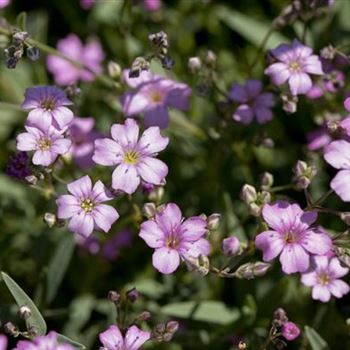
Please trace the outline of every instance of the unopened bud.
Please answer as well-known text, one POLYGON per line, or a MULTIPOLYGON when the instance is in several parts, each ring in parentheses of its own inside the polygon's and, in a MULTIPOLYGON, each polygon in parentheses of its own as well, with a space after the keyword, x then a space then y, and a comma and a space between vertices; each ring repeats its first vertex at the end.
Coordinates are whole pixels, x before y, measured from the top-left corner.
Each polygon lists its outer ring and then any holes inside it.
POLYGON ((340 215, 341 220, 345 222, 348 225, 350 225, 350 212, 342 212, 340 215))
POLYGON ((136 288, 132 288, 132 289, 127 291, 126 293, 127 299, 133 303, 139 298, 139 293, 136 288))
POLYGON ((148 219, 152 218, 156 215, 157 211, 156 205, 153 203, 145 203, 143 207, 143 212, 144 214, 148 219))
POLYGON ((121 75, 122 71, 122 70, 119 64, 113 61, 109 61, 108 64, 107 68, 108 74, 112 79, 119 79, 121 75))
POLYGON ((169 321, 168 323, 167 321, 166 328, 166 332, 169 332, 174 334, 178 330, 179 326, 179 322, 175 321, 169 321))
POLYGON ((237 278, 244 279, 251 279, 265 275, 271 265, 267 263, 261 262, 256 262, 252 263, 247 263, 242 265, 235 271, 235 275, 237 278))
POLYGON ((11 322, 7 322, 4 326, 4 332, 12 336, 17 337, 20 333, 18 327, 11 322))
POLYGON ((204 59, 206 64, 210 67, 215 69, 217 58, 216 54, 213 51, 209 50, 208 50, 204 59))
POLYGON ((28 306, 24 305, 20 307, 19 312, 20 317, 24 320, 27 320, 30 316, 31 318, 32 313, 31 309, 28 306))
POLYGON ((23 43, 23 41, 27 39, 29 35, 28 34, 28 33, 23 31, 19 31, 19 32, 14 33, 12 37, 13 39, 14 44, 17 45, 23 43))
POLYGON ((30 325, 32 326, 29 326, 28 331, 29 336, 32 338, 33 338, 39 335, 38 329, 34 326, 30 325))
POLYGON ((267 172, 265 172, 260 176, 260 180, 261 186, 263 189, 268 189, 272 187, 274 182, 274 177, 271 173, 267 172))
POLYGON ((38 48, 34 46, 31 46, 26 49, 26 54, 28 58, 32 61, 36 61, 38 60, 40 56, 40 52, 38 48))
POLYGON ((141 71, 145 70, 149 70, 149 63, 145 58, 141 57, 137 57, 133 62, 131 68, 129 72, 129 78, 135 78, 140 76, 141 71))
POLYGON ((161 201, 164 194, 164 189, 161 185, 161 187, 157 187, 152 190, 149 194, 148 196, 149 200, 153 201, 154 202, 159 203, 161 201))
POLYGON ((331 60, 334 59, 334 58, 336 54, 336 50, 331 44, 321 49, 320 54, 321 57, 325 59, 331 60))
POLYGON ((136 317, 135 321, 138 322, 144 322, 148 321, 151 317, 151 313, 148 311, 144 311, 136 317))
POLYGON ((271 196, 270 192, 266 191, 262 191, 258 193, 258 197, 257 202, 261 204, 266 204, 271 202, 271 196))
POLYGON ((259 217, 261 214, 262 210, 261 206, 257 205, 259 204, 254 203, 250 203, 248 206, 249 210, 249 213, 254 216, 257 217, 259 217))
POLYGON ((276 327, 281 327, 284 323, 288 322, 288 318, 286 313, 284 309, 280 308, 279 308, 274 311, 273 319, 272 324, 276 327))
POLYGON ((44 222, 48 225, 49 228, 51 228, 55 226, 57 222, 57 218, 55 214, 51 213, 45 213, 43 218, 44 222))
POLYGON ((207 227, 210 231, 214 231, 218 229, 220 223, 221 215, 222 214, 214 213, 210 215, 207 220, 207 227))
POLYGON ((167 54, 162 57, 161 58, 161 62, 162 68, 167 69, 165 70, 170 70, 174 67, 175 63, 175 61, 171 56, 167 54))
POLYGON ((115 291, 112 290, 108 292, 108 300, 112 302, 116 305, 120 304, 121 298, 120 294, 115 291))
POLYGON ((240 341, 238 345, 238 349, 241 350, 245 350, 247 348, 247 344, 243 341, 240 341))
POLYGON ((225 256, 232 257, 236 255, 240 252, 240 243, 239 239, 235 236, 231 236, 224 239, 223 240, 221 246, 221 248, 225 256))
POLYGON ((313 166, 309 166, 306 162, 299 160, 293 170, 293 171, 295 175, 293 179, 297 188, 300 189, 305 189, 310 185, 311 181, 317 173, 317 169, 313 166))
POLYGON ((295 113, 297 109, 298 97, 290 94, 282 94, 281 97, 283 104, 283 110, 288 113, 290 114, 295 113))
POLYGON ((257 199, 257 194, 256 189, 252 186, 248 184, 246 184, 242 187, 241 194, 241 199, 247 204, 249 204, 255 202, 257 199))
POLYGON ((28 175, 30 176, 26 176, 25 179, 28 184, 32 185, 36 185, 38 181, 38 178, 34 175, 28 175))
POLYGON ((198 73, 201 69, 202 67, 202 63, 200 58, 198 57, 190 57, 188 61, 188 68, 191 73, 194 74, 198 73))

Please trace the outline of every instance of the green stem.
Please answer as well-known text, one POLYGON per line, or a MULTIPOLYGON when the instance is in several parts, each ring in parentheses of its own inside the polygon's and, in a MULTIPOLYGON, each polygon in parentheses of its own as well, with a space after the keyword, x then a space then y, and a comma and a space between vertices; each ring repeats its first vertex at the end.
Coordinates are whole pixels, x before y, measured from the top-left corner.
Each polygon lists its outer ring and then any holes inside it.
POLYGON ((22 112, 26 112, 25 111, 21 109, 21 107, 15 104, 10 103, 6 102, 2 102, 1 100, 0 104, 0 108, 3 109, 11 109, 22 112))
POLYGON ((288 185, 283 185, 274 187, 269 190, 269 192, 278 192, 286 190, 292 189, 295 187, 291 184, 286 184, 288 185))
POLYGON ((265 35, 259 47, 256 55, 254 59, 250 65, 250 69, 251 71, 256 64, 257 64, 264 49, 268 40, 274 31, 276 29, 272 26, 265 35))

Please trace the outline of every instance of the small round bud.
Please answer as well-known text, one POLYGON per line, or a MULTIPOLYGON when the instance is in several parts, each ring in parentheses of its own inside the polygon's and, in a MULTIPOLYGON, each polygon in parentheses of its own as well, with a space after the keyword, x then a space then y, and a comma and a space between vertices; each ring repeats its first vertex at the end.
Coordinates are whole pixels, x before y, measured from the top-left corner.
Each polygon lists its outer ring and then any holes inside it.
POLYGON ((201 69, 202 67, 202 63, 200 58, 198 57, 190 57, 188 61, 188 68, 190 72, 190 73, 194 74, 198 73, 201 69))
POLYGON ((168 332, 173 334, 178 331, 179 326, 179 322, 175 321, 169 321, 168 323, 167 321, 166 328, 166 332, 168 332))
POLYGON ((45 213, 43 218, 44 222, 48 225, 49 228, 51 228, 55 226, 57 222, 57 218, 55 214, 51 213, 45 213))
POLYGON ((208 50, 204 59, 206 64, 210 67, 215 69, 217 58, 216 54, 213 51, 209 50, 208 50))
POLYGON ((235 236, 231 236, 224 239, 223 240, 221 246, 221 248, 225 256, 232 257, 236 255, 240 252, 240 243, 239 239, 235 236))
POLYGON ((212 213, 207 219, 207 227, 210 231, 214 231, 218 229, 220 222, 221 214, 216 213, 212 213))
POLYGON ((156 187, 149 193, 148 198, 148 199, 157 203, 159 203, 161 201, 164 194, 164 188, 162 187, 156 187))
POLYGON ((40 52, 38 48, 34 46, 31 46, 26 49, 26 54, 28 58, 32 61, 36 61, 38 60, 40 56, 40 52))
POLYGON ((249 204, 255 202, 257 199, 257 194, 256 189, 252 186, 248 184, 246 184, 242 187, 241 194, 241 199, 247 204, 249 204))
POLYGON ((350 225, 350 212, 342 212, 340 215, 341 220, 345 222, 348 225, 350 225))
POLYGON ((274 144, 275 145, 273 140, 270 138, 264 138, 261 143, 261 146, 265 147, 269 149, 270 149, 274 148, 274 144))
POLYGON ((138 299, 140 295, 136 288, 132 288, 132 289, 127 291, 126 293, 127 299, 133 303, 138 299))
POLYGON ((28 334, 31 335, 29 336, 33 338, 39 335, 38 329, 34 326, 30 326, 28 329, 28 334))
POLYGON ((28 33, 23 31, 19 31, 19 32, 14 33, 12 37, 15 45, 22 44, 24 40, 26 40, 27 39, 29 35, 28 33))
POLYGON ((165 56, 161 58, 161 64, 163 68, 167 70, 171 70, 174 66, 175 64, 175 60, 169 55, 165 55, 165 56))
POLYGON ((264 172, 260 177, 261 187, 264 189, 268 189, 272 187, 274 182, 274 177, 271 173, 267 172, 264 172))
POLYGON ((34 175, 28 175, 30 176, 26 176, 25 179, 28 184, 32 185, 36 185, 38 181, 38 178, 34 175))
POLYGON ((271 266, 270 264, 262 262, 256 262, 252 263, 247 263, 240 266, 234 273, 237 278, 244 279, 251 279, 265 275, 268 270, 271 266))
POLYGON ((261 215, 262 207, 255 203, 251 203, 248 205, 249 211, 249 213, 254 216, 257 217, 259 217, 261 215))
POLYGON ((135 320, 137 321, 135 322, 144 322, 148 321, 151 317, 151 313, 148 311, 143 311, 142 313, 137 316, 135 320))
POLYGON ((32 314, 31 310, 28 306, 24 305, 20 307, 19 312, 20 317, 25 320, 29 318, 32 314))
POLYGON ((283 308, 279 308, 277 309, 276 309, 273 316, 273 320, 272 322, 275 327, 281 327, 284 323, 288 322, 288 318, 286 313, 284 309, 283 308))
POLYGON ((20 333, 18 327, 11 322, 7 322, 4 326, 4 332, 12 336, 17 337, 20 333))
POLYGON ((247 348, 247 344, 243 341, 240 341, 238 345, 238 349, 241 350, 245 350, 247 348))
POLYGON ((122 71, 122 70, 119 64, 113 61, 109 61, 108 64, 107 68, 108 74, 112 79, 119 79, 121 75, 122 71))
POLYGON ((295 113, 297 109, 298 97, 290 94, 282 94, 281 97, 283 104, 283 110, 288 113, 291 114, 295 113))
POLYGON ((285 339, 289 341, 295 340, 300 334, 300 330, 298 326, 295 323, 291 322, 287 322, 283 324, 282 329, 282 334, 285 339))
POLYGON ((154 217, 155 216, 157 212, 157 208, 155 204, 153 203, 145 203, 143 207, 143 212, 145 216, 149 219, 154 217))
POLYGON ((121 301, 121 298, 120 294, 115 291, 112 290, 108 292, 108 300, 112 302, 116 305, 119 305, 121 301))

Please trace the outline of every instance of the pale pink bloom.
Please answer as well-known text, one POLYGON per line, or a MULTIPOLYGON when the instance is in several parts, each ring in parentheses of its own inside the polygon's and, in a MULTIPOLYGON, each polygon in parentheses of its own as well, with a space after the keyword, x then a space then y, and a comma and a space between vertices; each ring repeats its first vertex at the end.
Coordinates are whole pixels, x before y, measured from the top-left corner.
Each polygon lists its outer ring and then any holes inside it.
POLYGON ((12 1, 10 0, 0 0, 0 9, 3 8, 7 7, 10 3, 12 1))
POLYGON ((152 12, 157 11, 161 8, 162 4, 161 0, 143 0, 144 2, 144 6, 147 11, 152 12))
POLYGON ((293 322, 287 322, 282 325, 282 330, 281 328, 282 335, 286 340, 291 341, 296 339, 300 334, 300 330, 298 326, 293 322))

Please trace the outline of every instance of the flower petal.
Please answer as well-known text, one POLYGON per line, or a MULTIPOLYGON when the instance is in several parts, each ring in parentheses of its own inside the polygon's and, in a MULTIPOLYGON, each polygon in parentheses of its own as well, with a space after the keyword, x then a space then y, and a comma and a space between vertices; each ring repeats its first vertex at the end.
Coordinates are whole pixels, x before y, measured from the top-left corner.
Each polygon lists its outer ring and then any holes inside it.
POLYGON ((274 231, 267 231, 260 233, 255 239, 255 244, 257 248, 263 251, 263 260, 266 261, 270 261, 272 260, 280 254, 282 250, 285 245, 283 238, 278 232, 274 231))
POLYGON ((233 114, 232 117, 234 121, 240 122, 244 124, 250 124, 253 119, 253 111, 250 106, 243 104, 244 105, 240 105, 233 114))
POLYGON ((125 164, 121 164, 113 171, 112 178, 112 185, 113 189, 122 191, 126 193, 131 194, 135 192, 140 183, 140 178, 136 170, 136 166, 129 166, 125 164))
POLYGON ((284 247, 280 256, 280 261, 282 265, 282 269, 284 273, 289 274, 297 272, 304 272, 308 269, 309 265, 309 256, 301 246, 297 244, 289 244, 284 247))
POLYGON ((350 174, 350 170, 342 170, 337 173, 337 174, 333 179, 330 184, 330 186, 337 194, 342 200, 346 202, 350 202, 350 180, 349 182, 350 174))
POLYGON ((339 140, 337 141, 332 142, 327 146, 325 148, 324 153, 324 157, 327 162, 335 168, 338 169, 349 169, 350 171, 350 143, 344 140, 339 140))
POLYGON ((159 128, 164 129, 168 126, 169 122, 169 118, 168 109, 166 106, 162 105, 157 105, 153 107, 144 112, 144 121, 146 126, 149 127, 154 126, 158 126, 159 128))
POLYGON ((94 153, 92 158, 95 163, 106 166, 110 166, 118 164, 122 158, 122 150, 119 144, 113 140, 106 138, 101 139, 97 139, 94 143, 95 147, 94 153))
POLYGON ((58 207, 57 217, 60 219, 66 219, 72 217, 72 216, 77 214, 81 209, 81 208, 78 201, 74 196, 70 195, 61 195, 56 201, 56 203, 58 207))
POLYGON ((154 220, 149 220, 142 223, 139 235, 146 243, 149 247, 154 248, 158 248, 163 247, 165 243, 164 244, 165 235, 159 227, 154 220))
POLYGON ((319 255, 323 255, 330 251, 332 247, 332 241, 330 237, 325 233, 317 233, 313 231, 309 230, 307 231, 306 231, 305 235, 300 242, 304 249, 313 254, 319 255))
POLYGON ((79 199, 89 198, 91 194, 92 187, 92 183, 90 177, 86 175, 68 184, 67 187, 69 192, 79 199))
POLYGON ((192 242, 196 241, 202 237, 207 231, 207 224, 206 220, 199 216, 195 216, 187 219, 181 224, 180 232, 181 238, 182 240, 192 242))
POLYGON ((168 169, 167 165, 163 162, 156 158, 150 157, 144 157, 137 166, 138 172, 144 181, 155 185, 159 185, 161 184, 168 173, 168 169))
POLYGON ((134 146, 137 144, 139 133, 139 127, 137 123, 134 119, 130 118, 127 118, 124 124, 116 124, 112 125, 111 131, 111 135, 114 140, 121 146, 123 147, 130 146, 134 146))
POLYGON ((312 81, 310 77, 305 73, 295 73, 294 75, 293 73, 289 79, 289 86, 292 94, 294 95, 305 94, 311 89, 312 85, 312 81))
POLYGON ((166 234, 170 233, 175 231, 181 223, 182 218, 182 214, 178 206, 174 203, 170 203, 166 205, 162 211, 156 214, 155 219, 161 230, 166 234))
POLYGON ((52 114, 60 128, 62 129, 63 128, 71 123, 74 117, 74 115, 72 111, 69 108, 62 106, 58 107, 57 107, 53 110, 52 114))
POLYGON ((111 207, 113 206, 102 204, 100 204, 96 206, 92 212, 92 215, 96 226, 100 229, 105 232, 108 232, 113 224, 119 217, 119 215, 115 208, 111 207))
POLYGON ((152 259, 153 266, 160 272, 164 274, 170 274, 174 272, 178 267, 180 263, 180 258, 179 254, 176 250, 167 248, 157 248, 153 254, 152 259))
POLYGON ((158 126, 154 126, 146 129, 142 135, 139 141, 139 146, 142 150, 143 154, 150 156, 163 150, 166 148, 169 142, 169 138, 168 137, 164 137, 160 134, 160 130, 158 126))
POLYGON ((93 231, 94 227, 94 221, 91 215, 87 214, 83 211, 78 214, 73 216, 70 221, 68 225, 68 228, 73 232, 82 235, 86 237, 90 236, 93 231))
POLYGON ((124 345, 126 350, 137 350, 148 340, 149 340, 151 335, 150 332, 144 331, 143 331, 136 326, 134 325, 127 330, 125 337, 125 345, 124 345))
POLYGON ((334 295, 336 298, 340 298, 342 297, 346 294, 349 293, 350 289, 349 285, 343 281, 339 279, 334 279, 336 280, 331 281, 329 285, 328 286, 329 290, 333 296, 334 295))
POLYGON ((112 325, 109 327, 103 332, 99 334, 99 338, 104 347, 105 348, 109 350, 119 350, 123 348, 124 346, 124 342, 123 337, 119 329, 116 325, 112 325))
POLYGON ((331 296, 331 294, 327 287, 319 285, 315 285, 313 288, 312 293, 312 298, 315 300, 319 300, 323 302, 327 302, 330 300, 331 296))

